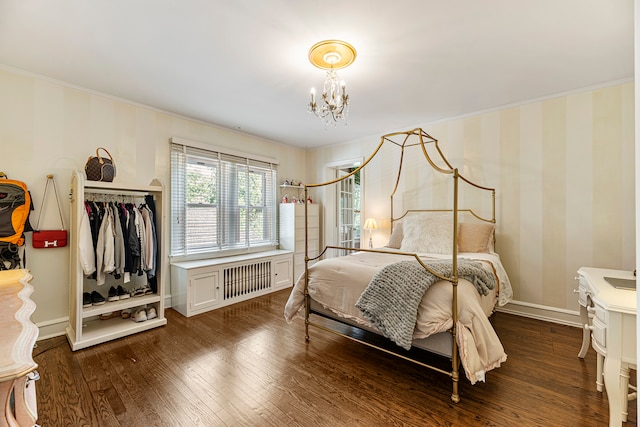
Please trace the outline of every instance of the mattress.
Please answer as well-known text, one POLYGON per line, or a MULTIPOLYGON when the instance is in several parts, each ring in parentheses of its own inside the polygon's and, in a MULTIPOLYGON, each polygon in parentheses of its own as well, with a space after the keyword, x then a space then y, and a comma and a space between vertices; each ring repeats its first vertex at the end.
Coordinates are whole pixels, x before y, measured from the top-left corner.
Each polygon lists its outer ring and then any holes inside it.
MULTIPOLYGON (((476 261, 495 274, 498 284, 494 290, 485 296, 480 295, 472 284, 461 278, 458 284, 458 321, 456 325, 458 347, 465 372, 471 382, 484 381, 485 372, 498 366, 507 359, 503 348, 488 319, 496 305, 504 305, 510 300, 512 293, 511 286, 497 254, 489 253, 463 253, 458 256, 476 261)), ((397 251, 385 249, 387 253, 369 252, 357 252, 347 256, 322 260, 309 268, 309 294, 312 299, 314 309, 364 329, 375 331, 374 327, 365 320, 359 310, 355 307, 355 303, 376 273, 384 266, 409 259, 397 251)), ((451 335, 447 331, 454 327, 451 314, 452 300, 452 285, 449 281, 439 280, 426 291, 420 303, 413 339, 414 345, 448 357, 451 353, 451 335)), ((305 277, 304 273, 296 282, 285 308, 285 319, 289 322, 298 315, 303 314, 305 277)), ((447 255, 419 254, 422 259, 447 259, 447 255)))

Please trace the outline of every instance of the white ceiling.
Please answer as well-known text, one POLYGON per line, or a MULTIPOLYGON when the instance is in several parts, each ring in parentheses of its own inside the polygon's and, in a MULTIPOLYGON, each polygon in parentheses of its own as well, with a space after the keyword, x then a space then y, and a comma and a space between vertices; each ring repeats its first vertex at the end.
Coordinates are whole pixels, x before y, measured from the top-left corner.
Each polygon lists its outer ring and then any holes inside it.
POLYGON ((0 0, 0 64, 179 114, 299 147, 311 147, 332 144, 428 124, 439 120, 539 98, 633 78, 633 0, 313 0, 0 0), (351 42, 359 53, 353 65, 337 73, 346 81, 351 104, 348 126, 328 127, 306 111, 311 86, 320 91, 324 73, 308 63, 308 49, 317 41, 336 38, 351 42))

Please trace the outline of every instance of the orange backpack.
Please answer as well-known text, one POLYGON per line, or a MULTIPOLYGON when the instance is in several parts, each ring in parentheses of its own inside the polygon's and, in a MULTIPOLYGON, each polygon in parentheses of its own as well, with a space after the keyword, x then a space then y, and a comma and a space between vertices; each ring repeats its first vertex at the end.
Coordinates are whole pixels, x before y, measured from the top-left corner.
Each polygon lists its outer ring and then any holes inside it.
POLYGON ((25 183, 15 180, 8 179, 4 173, 0 172, 0 245, 4 246, 9 245, 13 245, 20 246, 24 245, 25 239, 24 232, 33 231, 29 221, 29 216, 30 212, 33 208, 30 194, 25 183))

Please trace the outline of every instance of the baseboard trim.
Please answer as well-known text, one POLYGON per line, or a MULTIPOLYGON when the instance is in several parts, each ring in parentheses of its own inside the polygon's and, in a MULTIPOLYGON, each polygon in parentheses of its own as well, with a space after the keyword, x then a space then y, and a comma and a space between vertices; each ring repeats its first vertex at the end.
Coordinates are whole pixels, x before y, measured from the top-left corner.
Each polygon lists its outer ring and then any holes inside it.
POLYGON ((69 322, 69 318, 67 316, 62 318, 54 319, 44 322, 37 323, 36 326, 38 327, 39 331, 38 341, 65 335, 65 330, 69 322))
POLYGON ((502 307, 498 307, 497 311, 554 323, 580 328, 582 328, 582 324, 579 312, 570 310, 518 301, 512 301, 502 307))

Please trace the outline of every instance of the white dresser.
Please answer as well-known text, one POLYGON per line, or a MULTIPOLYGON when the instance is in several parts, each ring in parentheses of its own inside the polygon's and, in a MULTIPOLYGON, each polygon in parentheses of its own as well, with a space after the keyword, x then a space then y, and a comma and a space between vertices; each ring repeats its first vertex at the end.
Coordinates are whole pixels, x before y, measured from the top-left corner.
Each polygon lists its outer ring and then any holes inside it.
POLYGON ((38 328, 30 319, 31 314, 35 311, 36 305, 29 297, 33 291, 33 287, 29 282, 32 277, 28 270, 0 270, 0 339, 0 427, 35 426, 37 419, 37 407, 35 383, 39 376, 36 370, 37 366, 32 357, 33 348, 38 336, 38 328))
MULTIPOLYGON (((293 251, 294 263, 293 273, 294 283, 304 271, 305 243, 305 204, 283 203, 280 204, 279 239, 279 245, 281 249, 289 250, 293 251)), ((314 257, 318 255, 319 249, 319 213, 320 209, 318 204, 308 204, 308 214, 309 222, 308 226, 309 248, 309 256, 314 257)))
MULTIPOLYGON (((620 426, 627 417, 629 386, 629 369, 636 367, 636 290, 617 288, 607 281, 605 278, 635 280, 633 272, 596 268, 582 267, 578 270, 579 298, 586 331, 590 332, 592 346, 598 354, 598 376, 596 383, 603 377, 609 403, 609 426, 620 426)), ((589 334, 583 336, 583 344, 579 356, 584 357, 588 348, 584 341, 588 340, 589 334)))

